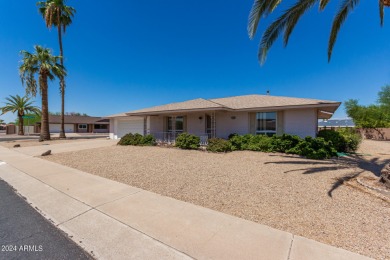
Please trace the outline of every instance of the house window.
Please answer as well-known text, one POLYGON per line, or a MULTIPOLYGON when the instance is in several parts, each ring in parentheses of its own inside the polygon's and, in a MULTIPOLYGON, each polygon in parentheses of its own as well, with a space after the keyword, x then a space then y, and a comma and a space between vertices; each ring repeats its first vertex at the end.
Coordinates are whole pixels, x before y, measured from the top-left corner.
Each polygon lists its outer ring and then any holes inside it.
POLYGON ((108 129, 108 125, 96 124, 94 125, 94 129, 108 129))
POLYGON ((258 112, 260 113, 256 113, 256 134, 259 134, 272 135, 276 134, 277 117, 277 113, 275 112, 258 112))
POLYGON ((87 129, 87 124, 79 124, 78 127, 78 129, 87 129))
POLYGON ((167 120, 168 120, 167 125, 167 131, 170 132, 183 132, 184 130, 184 117, 182 116, 178 116, 176 117, 168 117, 167 120))

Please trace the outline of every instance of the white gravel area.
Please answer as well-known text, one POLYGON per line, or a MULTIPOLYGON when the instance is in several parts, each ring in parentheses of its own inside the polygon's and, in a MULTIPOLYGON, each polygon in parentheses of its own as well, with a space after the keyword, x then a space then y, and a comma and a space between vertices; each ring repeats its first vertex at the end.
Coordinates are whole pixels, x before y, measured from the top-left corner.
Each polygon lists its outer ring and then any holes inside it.
POLYGON ((322 161, 309 160, 294 156, 244 151, 221 154, 155 147, 128 147, 115 146, 53 155, 45 158, 52 161, 147 190, 233 215, 345 249, 378 259, 390 259, 390 202, 349 185, 353 180, 347 181, 351 176, 360 175, 375 176, 386 162, 390 161, 390 156, 379 156, 390 152, 390 142, 378 143, 383 146, 377 151, 378 142, 372 143, 365 141, 361 152, 375 155, 362 157, 365 159, 346 158, 322 161))

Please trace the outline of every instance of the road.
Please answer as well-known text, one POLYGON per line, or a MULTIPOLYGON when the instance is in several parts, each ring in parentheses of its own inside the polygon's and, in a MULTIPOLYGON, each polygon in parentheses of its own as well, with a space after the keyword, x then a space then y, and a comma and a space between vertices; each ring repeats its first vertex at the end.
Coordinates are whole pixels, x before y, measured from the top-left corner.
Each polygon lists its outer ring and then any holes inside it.
POLYGON ((75 243, 68 238, 66 234, 58 229, 43 217, 22 198, 16 194, 12 188, 7 183, 0 179, 0 259, 27 259, 31 260, 50 259, 56 260, 65 259, 94 259, 84 251, 75 243))

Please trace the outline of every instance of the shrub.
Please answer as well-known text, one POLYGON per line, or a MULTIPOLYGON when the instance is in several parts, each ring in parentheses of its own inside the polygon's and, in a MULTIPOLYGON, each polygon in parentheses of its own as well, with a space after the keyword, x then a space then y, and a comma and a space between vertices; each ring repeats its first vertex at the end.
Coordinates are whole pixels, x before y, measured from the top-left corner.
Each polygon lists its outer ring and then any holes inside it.
POLYGON ((183 149, 198 149, 200 146, 200 138, 197 136, 186 133, 183 133, 179 135, 178 136, 176 139, 175 146, 180 148, 183 149))
POLYGON ((145 145, 143 146, 150 145, 154 145, 155 143, 155 138, 151 135, 142 136, 142 135, 137 133, 135 134, 129 133, 122 137, 118 143, 118 145, 132 145, 136 146, 145 145))
POLYGON ((329 141, 325 141, 324 138, 320 137, 314 138, 310 137, 306 137, 305 139, 300 141, 296 146, 286 151, 286 153, 294 154, 298 154, 299 155, 304 156, 310 159, 322 159, 329 158, 335 155, 336 155, 336 151, 331 142, 329 141))
POLYGON ((248 144, 246 149, 249 150, 253 151, 272 152, 271 146, 272 140, 271 138, 265 135, 254 135, 249 139, 248 140, 248 144))
POLYGON ((284 153, 288 150, 293 148, 299 144, 301 140, 301 138, 300 137, 295 135, 284 134, 280 136, 274 135, 271 139, 271 145, 270 150, 274 152, 280 152, 284 153))
POLYGON ((142 144, 147 146, 151 146, 156 144, 156 141, 153 135, 149 134, 144 136, 143 135, 142 144))
POLYGON ((323 138, 327 141, 331 141, 333 145, 334 148, 339 152, 355 152, 358 148, 359 144, 360 144, 362 139, 360 134, 353 130, 347 129, 341 129, 336 131, 334 130, 328 130, 327 129, 319 131, 318 136, 323 138))
POLYGON ((234 137, 236 136, 240 136, 236 133, 231 133, 230 135, 229 133, 228 140, 229 140, 234 137))
POLYGON ((334 148, 339 152, 346 152, 346 141, 344 137, 342 136, 340 132, 332 130, 324 129, 326 130, 321 130, 319 131, 317 136, 320 137, 324 138, 324 140, 333 142, 332 143, 334 148))
POLYGON ((346 151, 349 152, 356 152, 359 146, 362 141, 362 137, 360 133, 359 133, 354 129, 342 129, 338 130, 340 133, 344 138, 346 142, 346 151))
POLYGON ((226 140, 219 138, 212 138, 208 140, 208 143, 207 150, 211 152, 227 152, 232 151, 231 143, 227 140, 226 140))

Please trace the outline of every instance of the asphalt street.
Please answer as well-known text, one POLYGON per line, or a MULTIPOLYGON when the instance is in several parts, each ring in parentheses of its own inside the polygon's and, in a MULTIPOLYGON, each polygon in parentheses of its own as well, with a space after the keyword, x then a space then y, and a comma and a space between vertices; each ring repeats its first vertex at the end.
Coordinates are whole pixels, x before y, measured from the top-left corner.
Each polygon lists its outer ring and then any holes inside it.
POLYGON ((51 259, 55 260, 64 259, 94 259, 76 244, 70 240, 66 234, 58 229, 51 223, 42 216, 12 189, 7 183, 0 179, 0 259, 27 259, 31 260, 40 259, 51 259))

